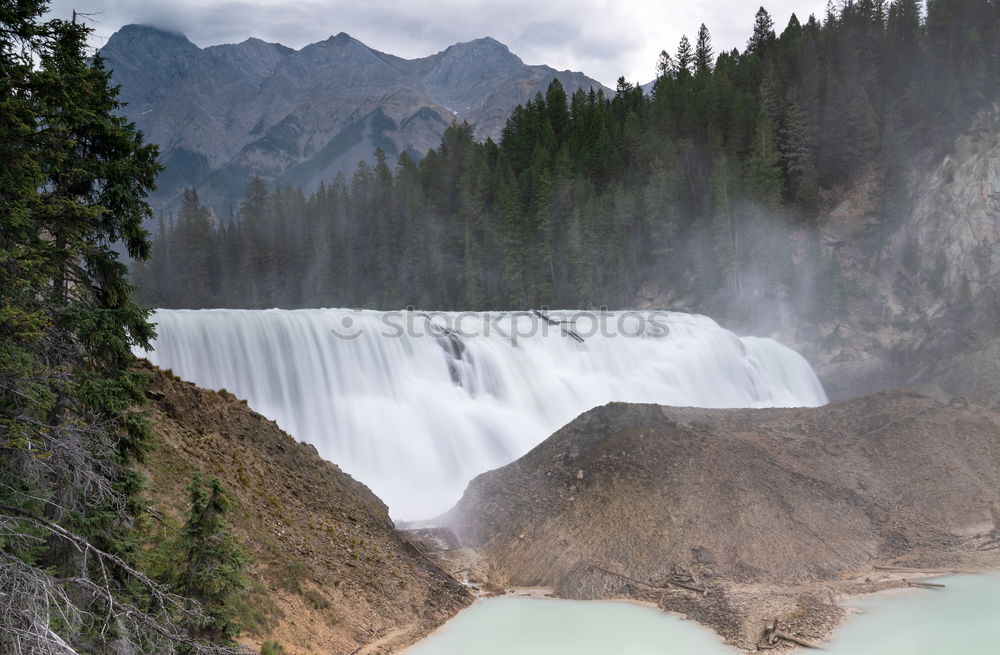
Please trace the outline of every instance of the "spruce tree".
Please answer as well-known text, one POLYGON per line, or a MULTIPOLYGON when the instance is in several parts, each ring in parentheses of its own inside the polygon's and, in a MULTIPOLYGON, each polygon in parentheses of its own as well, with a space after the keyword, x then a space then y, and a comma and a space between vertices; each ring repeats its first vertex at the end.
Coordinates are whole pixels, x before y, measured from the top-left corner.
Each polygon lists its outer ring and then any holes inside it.
POLYGON ((694 61, 694 56, 691 44, 686 35, 683 35, 679 43, 676 57, 678 70, 681 75, 686 75, 692 72, 691 66, 694 61))
POLYGON ((187 490, 190 504, 177 548, 182 559, 179 568, 175 570, 175 585, 183 595, 199 602, 207 611, 207 618, 194 628, 196 632, 215 641, 228 640, 234 636, 236 628, 233 622, 235 617, 234 601, 247 585, 245 570, 249 560, 240 542, 228 526, 226 515, 232 503, 215 477, 204 481, 196 472, 187 490))
POLYGON ((711 73, 714 61, 714 55, 709 31, 705 24, 702 24, 699 29, 694 58, 695 70, 695 75, 702 76, 711 73))
POLYGON ((672 56, 665 50, 661 50, 658 59, 656 67, 656 74, 658 78, 674 77, 677 72, 677 65, 672 56))
POLYGON ((218 306, 218 274, 216 267, 218 256, 215 235, 208 210, 201 204, 197 192, 192 189, 185 189, 183 195, 177 218, 177 224, 172 234, 176 249, 174 265, 176 274, 172 282, 187 305, 198 309, 218 306))
POLYGON ((764 7, 760 7, 756 14, 753 33, 747 44, 747 53, 762 56, 767 48, 775 41, 774 23, 771 17, 764 7))

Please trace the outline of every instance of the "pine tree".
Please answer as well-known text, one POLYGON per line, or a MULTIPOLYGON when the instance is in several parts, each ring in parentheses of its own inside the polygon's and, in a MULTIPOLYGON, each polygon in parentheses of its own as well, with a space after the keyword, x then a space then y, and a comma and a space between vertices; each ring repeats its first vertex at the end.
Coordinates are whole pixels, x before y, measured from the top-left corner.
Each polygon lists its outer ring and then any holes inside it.
POLYGON ((205 481, 196 472, 188 489, 190 505, 178 545, 182 560, 176 572, 175 584, 183 595, 199 602, 207 612, 207 620, 196 628, 196 633, 216 641, 230 639, 235 635, 236 627, 233 622, 235 616, 234 601, 246 587, 245 569, 249 560, 238 538, 233 534, 226 520, 226 515, 232 503, 215 477, 205 481))
MULTIPOLYGON (((53 373, 48 382, 52 404, 41 424, 55 433, 76 421, 91 427, 106 421, 108 433, 98 432, 116 446, 101 455, 113 457, 113 484, 128 511, 137 511, 138 476, 128 466, 142 454, 148 436, 145 424, 131 407, 143 400, 139 376, 129 369, 132 343, 144 343, 153 333, 145 312, 132 302, 126 268, 108 244, 117 242, 132 256, 141 260, 149 255, 149 243, 141 222, 151 214, 143 199, 159 170, 154 147, 144 145, 134 127, 115 115, 120 106, 99 57, 88 62, 85 54, 87 30, 81 24, 52 21, 39 54, 39 69, 23 70, 25 88, 7 92, 30 94, 24 125, 34 132, 13 135, 23 149, 12 157, 33 167, 35 188, 15 188, 13 221, 4 223, 4 243, 20 262, 30 262, 36 272, 28 278, 42 285, 37 291, 45 296, 29 304, 45 320, 52 344, 42 356, 53 373)), ((121 525, 110 499, 73 498, 81 489, 68 484, 52 501, 67 507, 79 507, 91 516, 86 533, 104 548, 126 547, 125 539, 118 539, 114 525, 121 525)), ((39 427, 19 426, 34 433, 39 427)))
POLYGON ((676 213, 676 201, 678 181, 676 175, 677 167, 675 162, 672 166, 658 157, 652 161, 650 179, 645 194, 644 201, 646 209, 645 217, 650 238, 649 256, 652 269, 665 280, 672 270, 675 245, 674 240, 678 230, 678 223, 676 213))
POLYGON ((747 53, 755 55, 762 56, 770 45, 775 41, 774 22, 764 7, 760 7, 756 14, 753 33, 747 44, 747 53))
POLYGON ((548 120, 558 144, 567 138, 571 126, 568 105, 568 100, 564 89, 557 77, 549 84, 545 98, 545 105, 548 115, 548 120))
POLYGON ((780 203, 782 192, 782 178, 780 166, 780 154, 775 142, 773 129, 770 120, 763 115, 758 122, 751 154, 746 166, 745 187, 748 198, 759 203, 768 209, 776 209, 780 203))
POLYGON ((241 237, 244 244, 242 249, 249 255, 244 258, 240 276, 248 281, 247 306, 253 308, 265 307, 266 297, 262 276, 266 274, 274 260, 267 222, 269 195, 266 185, 260 177, 253 177, 249 183, 240 207, 241 237))
POLYGON ((683 35, 679 43, 676 58, 678 71, 681 76, 688 75, 693 71, 691 67, 694 60, 694 56, 691 44, 686 35, 683 35))
POLYGON ((702 24, 699 29, 694 58, 696 76, 702 76, 711 73, 713 67, 714 57, 712 46, 710 33, 705 24, 702 24))
POLYGON ((669 53, 665 50, 661 50, 658 59, 656 67, 656 74, 657 78, 672 78, 676 76, 677 72, 677 64, 669 53))
POLYGON ((215 235, 208 210, 201 205, 197 192, 192 189, 186 189, 183 194, 176 225, 172 235, 176 248, 175 264, 176 276, 170 281, 188 306, 194 308, 210 308, 218 305, 218 273, 216 267, 218 257, 215 235))

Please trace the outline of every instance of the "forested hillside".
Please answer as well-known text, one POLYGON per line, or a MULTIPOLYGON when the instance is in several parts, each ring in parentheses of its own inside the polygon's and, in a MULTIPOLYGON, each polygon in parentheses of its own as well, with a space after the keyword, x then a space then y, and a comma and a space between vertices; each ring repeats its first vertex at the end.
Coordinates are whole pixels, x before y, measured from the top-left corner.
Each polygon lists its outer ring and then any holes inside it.
POLYGON ((993 0, 931 0, 923 17, 919 0, 850 0, 804 22, 793 15, 778 37, 767 11, 757 11, 745 51, 715 53, 705 25, 692 42, 684 38, 673 55, 663 51, 650 95, 622 79, 613 97, 579 91, 568 97, 558 82, 510 116, 499 142, 476 143, 470 125, 453 124, 437 149, 417 163, 404 154, 392 163, 380 152, 375 166, 362 165, 350 180, 337 177, 310 197, 293 188, 270 189, 256 179, 233 216, 212 217, 189 191, 177 216, 161 217, 151 264, 134 271, 144 304, 168 307, 416 306, 443 309, 628 306, 652 283, 660 298, 684 298, 687 306, 699 308, 713 298, 743 295, 790 298, 817 314, 836 312, 844 289, 836 259, 823 254, 814 232, 807 264, 793 260, 788 230, 810 226, 845 191, 862 180, 877 186, 879 202, 861 245, 874 256, 907 207, 910 190, 908 172, 915 156, 943 150, 993 96, 1000 63, 1000 2, 993 0))

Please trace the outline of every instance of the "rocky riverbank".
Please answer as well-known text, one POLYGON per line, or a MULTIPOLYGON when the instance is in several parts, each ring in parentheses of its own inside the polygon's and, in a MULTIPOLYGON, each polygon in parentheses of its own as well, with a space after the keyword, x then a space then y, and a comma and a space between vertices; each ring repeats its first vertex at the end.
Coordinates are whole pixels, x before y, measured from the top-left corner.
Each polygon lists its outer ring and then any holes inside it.
POLYGON ((192 472, 217 477, 236 502, 229 519, 251 557, 250 584, 239 609, 243 643, 258 649, 263 641, 278 642, 288 655, 385 652, 404 647, 425 636, 473 600, 466 589, 424 556, 397 532, 383 503, 368 488, 318 456, 313 446, 298 442, 228 392, 207 391, 150 366, 151 420, 158 444, 145 466, 156 515, 165 530, 180 521, 192 472))
POLYGON ((815 409, 708 410, 613 404, 585 413, 516 462, 475 478, 458 506, 442 519, 448 531, 414 536, 429 549, 437 541, 444 566, 458 575, 482 582, 487 592, 516 587, 549 587, 556 596, 581 599, 626 598, 648 601, 712 627, 731 644, 747 651, 771 644, 776 620, 778 633, 807 641, 822 641, 845 616, 837 598, 899 587, 937 571, 974 571, 1000 568, 1000 417, 990 410, 956 401, 947 406, 914 393, 889 392, 815 409))

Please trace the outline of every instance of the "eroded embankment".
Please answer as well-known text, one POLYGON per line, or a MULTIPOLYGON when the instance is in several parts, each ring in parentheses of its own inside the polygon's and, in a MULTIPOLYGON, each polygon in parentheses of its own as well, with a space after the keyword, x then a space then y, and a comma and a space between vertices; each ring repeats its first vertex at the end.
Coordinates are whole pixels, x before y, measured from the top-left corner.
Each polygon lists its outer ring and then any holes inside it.
POLYGON ((167 524, 178 522, 186 500, 186 488, 194 471, 219 478, 236 503, 228 516, 237 534, 241 536, 253 561, 251 576, 255 583, 245 596, 241 619, 249 629, 240 640, 255 646, 265 639, 278 641, 288 654, 365 653, 398 648, 420 639, 472 601, 467 591, 398 535, 384 505, 369 489, 318 456, 314 447, 298 442, 229 393, 204 390, 150 366, 151 417, 158 443, 146 466, 156 510, 167 524))
POLYGON ((947 406, 913 393, 889 392, 815 409, 711 410, 613 404, 585 413, 516 462, 475 478, 460 503, 443 519, 458 541, 476 552, 468 562, 446 561, 453 571, 487 580, 494 587, 549 587, 560 597, 587 599, 625 597, 649 600, 711 626, 733 645, 750 650, 769 641, 764 629, 778 620, 778 632, 808 640, 823 640, 844 616, 834 598, 899 586, 934 570, 977 570, 1000 567, 997 510, 1000 505, 1000 419, 996 413, 957 401, 947 406))

